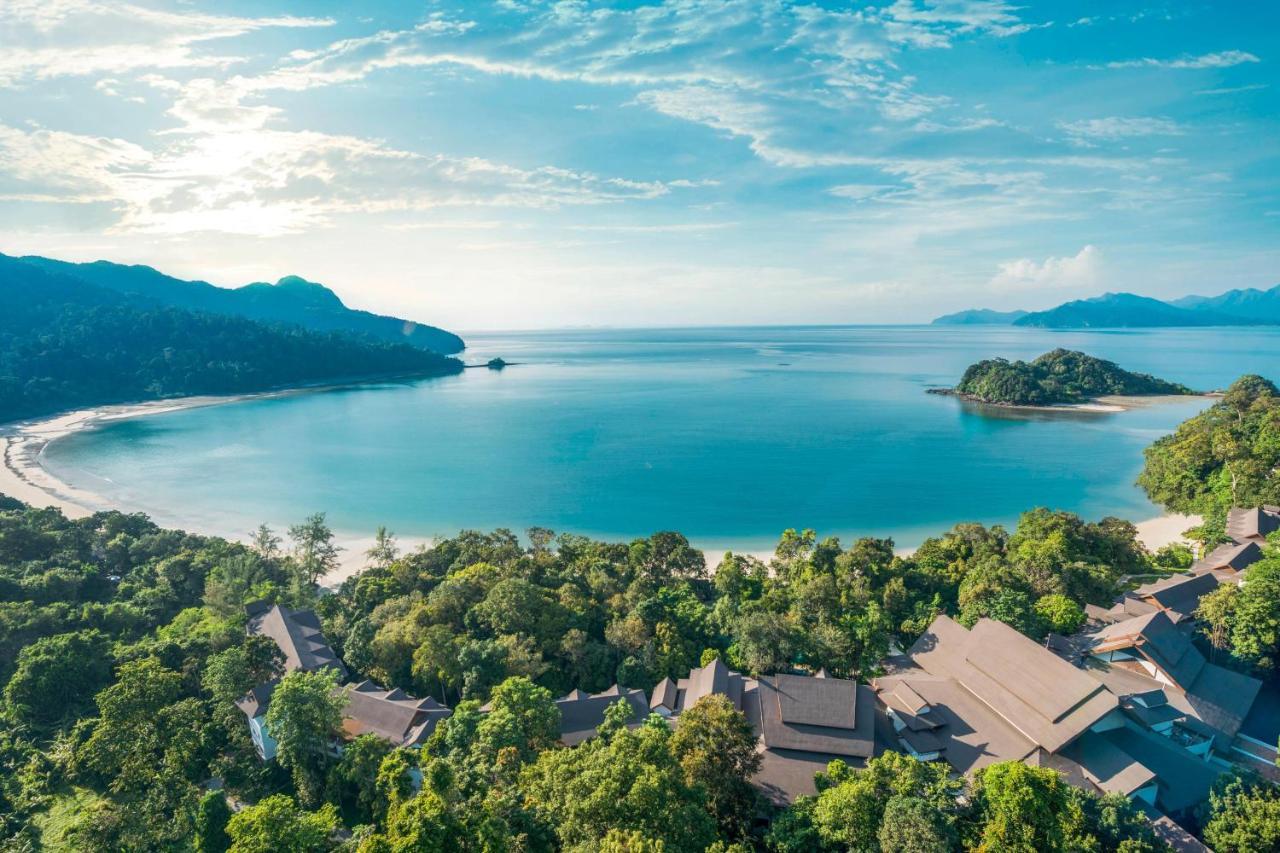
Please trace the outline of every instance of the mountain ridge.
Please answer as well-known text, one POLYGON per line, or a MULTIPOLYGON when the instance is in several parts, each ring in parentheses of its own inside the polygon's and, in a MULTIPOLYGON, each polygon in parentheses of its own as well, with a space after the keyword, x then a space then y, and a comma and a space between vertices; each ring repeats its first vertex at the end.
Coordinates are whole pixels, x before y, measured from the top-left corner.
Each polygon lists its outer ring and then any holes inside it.
POLYGON ((445 355, 461 352, 465 347, 464 341, 453 333, 435 326, 347 307, 338 295, 324 285, 291 275, 280 278, 276 283, 256 282, 234 288, 222 288, 205 281, 179 279, 146 265, 125 265, 103 260, 78 263, 37 256, 22 256, 14 259, 45 271, 76 278, 102 288, 139 297, 163 306, 238 317, 271 324, 292 324, 312 331, 352 333, 391 343, 405 343, 445 355))
POLYGON ((977 324, 1053 328, 1200 327, 1207 326, 1280 325, 1280 285, 1267 290, 1252 288, 1232 290, 1214 297, 1190 296, 1168 301, 1126 292, 1115 292, 1085 299, 1073 300, 1045 310, 1030 312, 972 309, 939 316, 931 322, 935 325, 977 324))

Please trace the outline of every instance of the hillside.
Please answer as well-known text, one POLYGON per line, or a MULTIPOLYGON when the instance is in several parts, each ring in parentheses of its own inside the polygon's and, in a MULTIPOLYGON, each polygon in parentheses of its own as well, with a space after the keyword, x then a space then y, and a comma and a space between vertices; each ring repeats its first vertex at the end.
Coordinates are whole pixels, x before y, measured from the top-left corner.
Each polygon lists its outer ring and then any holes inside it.
POLYGON ((1126 293, 1110 293, 1094 298, 1069 302, 1047 311, 1033 312, 1015 321, 1013 325, 1052 328, 1082 328, 1099 327, 1105 328, 1228 325, 1239 322, 1210 311, 1179 308, 1159 300, 1126 293))
POLYGON ((1198 296, 1194 295, 1172 300, 1170 304, 1182 308, 1199 311, 1207 311, 1255 322, 1280 324, 1280 285, 1267 290, 1253 288, 1232 290, 1214 297, 1198 296))
POLYGON ((459 361, 404 343, 393 344, 345 334, 314 332, 295 327, 271 326, 238 317, 181 310, 148 303, 11 258, 0 256, 0 422, 86 406, 199 394, 228 394, 376 376, 446 374, 462 369, 459 361))
POLYGON ((939 316, 931 322, 935 325, 1012 325, 1048 328, 1118 328, 1251 325, 1280 325, 1280 284, 1268 290, 1248 289, 1233 290, 1214 297, 1192 296, 1166 301, 1129 293, 1108 293, 1094 298, 1071 301, 1050 309, 1035 312, 974 309, 939 316))
POLYGON ((274 284, 255 283, 236 288, 221 288, 203 281, 187 281, 166 275, 148 266, 129 266, 102 261, 73 263, 28 255, 18 260, 49 272, 70 276, 100 287, 153 301, 156 305, 241 317, 262 322, 291 324, 315 331, 361 334, 383 341, 404 343, 445 354, 459 353, 464 347, 463 340, 451 332, 412 321, 348 308, 335 293, 322 285, 294 276, 282 278, 274 284))
POLYGON ((971 309, 941 316, 931 322, 935 325, 1009 325, 1026 315, 1029 312, 1018 310, 1004 312, 987 309, 971 309))
POLYGON ((982 402, 1010 405, 1045 405, 1080 402, 1101 395, 1134 395, 1189 394, 1193 392, 1185 386, 1165 381, 1146 374, 1128 372, 1112 362, 1092 357, 1080 352, 1056 349, 1029 362, 1008 360, 1001 358, 984 360, 968 367, 954 390, 959 395, 982 402))

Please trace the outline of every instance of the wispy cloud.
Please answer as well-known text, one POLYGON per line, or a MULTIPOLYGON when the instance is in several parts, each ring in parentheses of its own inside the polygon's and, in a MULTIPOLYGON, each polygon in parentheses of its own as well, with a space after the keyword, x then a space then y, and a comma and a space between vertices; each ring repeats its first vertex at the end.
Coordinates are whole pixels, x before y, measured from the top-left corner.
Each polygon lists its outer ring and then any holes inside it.
POLYGON ((114 0, 6 0, 0 4, 0 86, 13 86, 32 79, 121 73, 146 69, 223 67, 239 60, 235 55, 198 52, 201 43, 237 37, 264 28, 324 27, 333 24, 329 19, 292 16, 256 17, 223 16, 187 11, 168 11, 114 0))
POLYGON ((1216 69, 1232 67, 1244 64, 1261 62, 1260 58, 1249 52, 1238 50, 1228 50, 1197 55, 1186 54, 1173 58, 1156 58, 1146 57, 1137 59, 1114 61, 1089 67, 1096 69, 1153 68, 1170 69, 1216 69))
POLYGON ((1184 129, 1171 119, 1157 117, 1121 117, 1113 116, 1058 123, 1058 127, 1067 134, 1073 143, 1088 146, 1097 141, 1114 141, 1137 137, 1156 136, 1175 136, 1184 134, 1184 129))

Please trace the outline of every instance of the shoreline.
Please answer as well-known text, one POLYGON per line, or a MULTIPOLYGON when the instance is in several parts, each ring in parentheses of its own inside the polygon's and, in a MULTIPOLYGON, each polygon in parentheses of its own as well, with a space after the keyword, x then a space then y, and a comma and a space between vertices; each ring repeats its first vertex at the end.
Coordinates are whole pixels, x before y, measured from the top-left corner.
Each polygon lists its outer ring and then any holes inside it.
MULTIPOLYGON (((0 468, 0 492, 36 508, 55 507, 72 519, 86 518, 96 512, 117 509, 126 513, 141 510, 115 505, 102 495, 72 485, 54 476, 42 463, 43 451, 56 440, 110 422, 243 401, 284 397, 352 386, 345 383, 224 396, 197 396, 128 404, 112 404, 0 425, 0 440, 3 444, 3 464, 0 468)), ((373 543, 373 534, 334 530, 336 543, 341 549, 338 568, 322 579, 323 586, 335 586, 366 568, 364 553, 373 543)), ((1167 514, 1135 522, 1139 541, 1151 552, 1182 539, 1181 532, 1200 523, 1199 517, 1167 514)), ((160 516, 147 512, 158 524, 235 541, 246 542, 252 530, 234 531, 211 525, 160 516)), ((709 571, 717 566, 726 550, 755 557, 767 563, 773 556, 771 551, 761 551, 758 545, 736 548, 705 548, 694 542, 690 543, 704 552, 709 571)), ((433 545, 434 537, 396 536, 402 553, 433 545)), ((895 554, 905 557, 914 553, 915 548, 898 548, 895 554)), ((1040 410, 1044 407, 1021 407, 1040 410)), ((1187 399, 1183 396, 1168 399, 1187 399)))
POLYGON ((953 397, 963 403, 1012 411, 1047 412, 1119 413, 1149 406, 1185 401, 1189 399, 1220 399, 1222 395, 1215 392, 1192 394, 1114 395, 1103 395, 1077 403, 1024 404, 990 401, 958 392, 952 388, 927 388, 926 393, 941 396, 953 397))

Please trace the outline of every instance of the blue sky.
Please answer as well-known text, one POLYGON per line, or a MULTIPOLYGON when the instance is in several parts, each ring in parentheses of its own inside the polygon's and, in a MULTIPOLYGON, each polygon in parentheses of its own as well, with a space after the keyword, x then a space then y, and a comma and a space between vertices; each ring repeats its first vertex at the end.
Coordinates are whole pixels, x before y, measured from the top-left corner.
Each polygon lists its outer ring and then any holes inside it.
POLYGON ((1280 3, 923 1, 864 3, 685 0, 646 3, 434 2, 6 0, 0 4, 0 252, 140 263, 229 286, 294 273, 330 284, 351 304, 467 329, 603 324, 913 322, 962 307, 1037 308, 1114 289, 1171 296, 1280 283, 1280 3))

